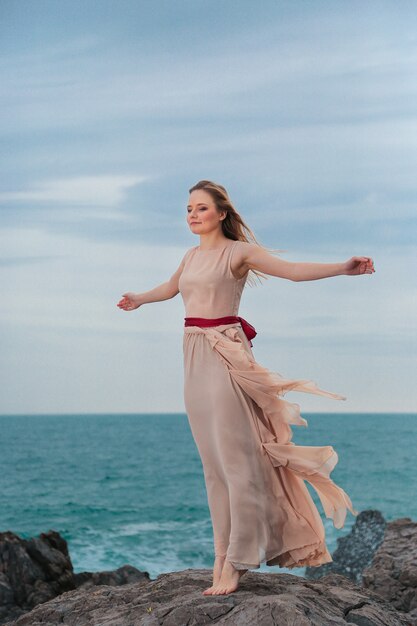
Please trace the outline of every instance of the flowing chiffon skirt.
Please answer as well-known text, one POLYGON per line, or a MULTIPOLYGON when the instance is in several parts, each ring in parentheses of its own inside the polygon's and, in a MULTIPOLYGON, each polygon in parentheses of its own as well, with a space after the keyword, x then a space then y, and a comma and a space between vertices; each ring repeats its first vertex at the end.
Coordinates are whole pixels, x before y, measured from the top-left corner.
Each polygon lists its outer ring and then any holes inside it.
POLYGON ((345 396, 320 389, 313 381, 287 379, 255 362, 249 342, 239 324, 225 324, 220 326, 203 328, 190 326, 184 328, 184 399, 190 427, 201 458, 213 530, 215 554, 225 556, 238 569, 259 568, 261 563, 289 568, 320 565, 333 560, 325 544, 325 531, 319 512, 306 486, 305 480, 316 490, 326 515, 338 529, 344 526, 347 509, 357 516, 349 496, 329 476, 339 459, 332 446, 299 446, 292 443, 292 425, 307 426, 307 422, 300 414, 300 405, 282 399, 287 392, 293 390, 344 400, 345 396))

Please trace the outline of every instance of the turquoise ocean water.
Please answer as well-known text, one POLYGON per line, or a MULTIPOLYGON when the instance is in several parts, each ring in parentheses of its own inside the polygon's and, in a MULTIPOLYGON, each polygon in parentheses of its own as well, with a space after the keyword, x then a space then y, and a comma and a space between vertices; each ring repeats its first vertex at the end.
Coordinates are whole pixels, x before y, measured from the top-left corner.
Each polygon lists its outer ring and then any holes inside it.
MULTIPOLYGON (((213 562, 212 531, 201 464, 185 414, 0 416, 0 531, 11 530, 26 538, 54 528, 67 539, 75 572, 113 569, 128 563, 148 572, 153 579, 160 573, 188 568, 210 568, 213 562)), ((333 445, 340 459, 330 477, 347 492, 357 510, 379 509, 388 521, 404 515, 417 520, 417 477, 414 454, 417 442, 417 414, 320 414, 303 412, 308 428, 293 426, 293 442, 302 445, 333 445)), ((325 525, 330 553, 336 548, 336 539, 348 533, 355 519, 348 511, 345 527, 339 530, 325 517, 316 491, 306 482, 325 525)), ((289 571, 263 564, 258 571, 273 572, 289 571)), ((302 576, 304 567, 290 571, 302 576)))

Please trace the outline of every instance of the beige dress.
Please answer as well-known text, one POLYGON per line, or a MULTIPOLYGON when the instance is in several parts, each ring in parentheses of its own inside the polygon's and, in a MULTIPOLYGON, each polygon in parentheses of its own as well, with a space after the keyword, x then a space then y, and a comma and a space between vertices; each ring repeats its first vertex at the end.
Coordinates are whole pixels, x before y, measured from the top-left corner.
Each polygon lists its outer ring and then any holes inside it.
MULTIPOLYGON (((307 566, 317 566, 333 560, 326 546, 324 527, 319 513, 304 481, 308 481, 317 492, 327 517, 332 518, 335 528, 343 528, 347 508, 356 516, 349 496, 328 477, 338 461, 337 452, 330 446, 316 447, 295 445, 292 441, 291 425, 307 426, 307 421, 300 416, 300 405, 282 399, 290 389, 344 400, 344 396, 322 390, 311 380, 286 379, 255 362, 250 344, 239 322, 204 328, 193 326, 184 327, 183 347, 184 355, 184 402, 191 430, 201 458, 213 530, 215 555, 225 555, 237 569, 259 568, 261 563, 289 568, 307 566)), ((241 279, 236 279, 231 272, 231 261, 234 251, 242 242, 231 240, 221 248, 208 250, 189 249, 185 256, 185 263, 179 282, 179 290, 184 302, 187 317, 215 318, 239 314, 238 309, 247 274, 241 279)))

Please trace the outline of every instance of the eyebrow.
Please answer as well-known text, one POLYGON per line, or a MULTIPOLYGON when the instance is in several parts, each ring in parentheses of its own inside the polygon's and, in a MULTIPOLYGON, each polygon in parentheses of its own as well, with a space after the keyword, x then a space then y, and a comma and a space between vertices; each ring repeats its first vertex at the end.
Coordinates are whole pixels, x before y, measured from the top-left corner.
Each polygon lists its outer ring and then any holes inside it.
MULTIPOLYGON (((196 206, 206 205, 208 203, 198 203, 196 206)), ((191 205, 187 205, 186 209, 187 208, 192 208, 191 205)))

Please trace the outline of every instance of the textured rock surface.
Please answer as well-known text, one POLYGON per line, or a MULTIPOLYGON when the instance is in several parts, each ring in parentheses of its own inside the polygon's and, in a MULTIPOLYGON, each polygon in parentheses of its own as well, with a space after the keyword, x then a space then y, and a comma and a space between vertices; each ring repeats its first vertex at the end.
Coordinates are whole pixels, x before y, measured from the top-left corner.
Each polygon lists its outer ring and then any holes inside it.
POLYGON ((417 626, 417 524, 407 517, 386 523, 379 511, 364 511, 358 516, 350 534, 340 540, 332 562, 319 568, 309 568, 310 579, 287 574, 249 572, 242 578, 239 590, 227 596, 203 596, 202 592, 211 582, 211 570, 189 570, 164 574, 151 582, 148 574, 128 565, 111 572, 85 572, 74 574, 66 542, 59 534, 53 531, 25 540, 12 533, 0 533, 0 623, 16 626, 49 626, 63 624, 78 626, 177 626, 198 626, 210 623, 259 626, 276 625, 280 626, 354 624, 358 626, 391 625, 417 626))
POLYGON ((114 585, 120 585, 140 580, 145 577, 149 581, 149 575, 127 565, 113 572, 105 572, 93 573, 85 572, 74 575, 66 541, 54 530, 26 540, 11 532, 0 533, 0 625, 32 609, 37 605, 57 596, 68 590, 74 589, 82 585, 88 587, 99 584, 114 585))
POLYGON ((149 574, 146 572, 142 572, 134 567, 129 565, 125 565, 115 570, 98 572, 85 572, 74 574, 74 579, 76 587, 90 588, 94 586, 101 585, 118 586, 140 581, 144 579, 150 581, 149 574))
POLYGON ((376 592, 386 599, 395 607, 407 613, 411 623, 417 624, 417 524, 409 518, 401 518, 388 523, 386 529, 383 542, 375 553, 371 566, 363 572, 363 586, 376 592))
POLYGON ((386 525, 386 521, 380 512, 376 510, 366 510, 359 513, 349 534, 343 537, 337 539, 337 547, 332 556, 333 562, 325 564, 319 567, 307 567, 305 573, 306 578, 316 580, 329 573, 338 573, 343 575, 360 584, 362 580, 362 573, 364 569, 370 565, 376 551, 383 541, 386 525))
POLYGON ((203 596, 202 591, 210 584, 211 578, 209 570, 186 570, 162 575, 152 582, 143 581, 120 587, 103 586, 90 589, 81 588, 64 594, 37 607, 13 622, 13 626, 55 626, 59 624, 70 626, 202 626, 206 624, 219 624, 231 626, 329 626, 347 624, 362 626, 409 626, 409 621, 378 595, 357 585, 342 575, 332 574, 314 582, 291 574, 265 574, 249 572, 243 577, 238 591, 225 596, 203 596))

